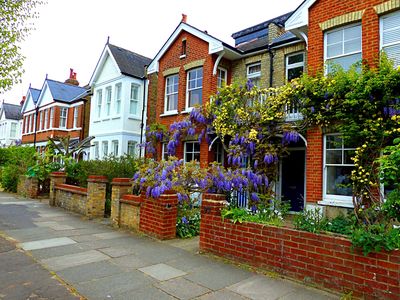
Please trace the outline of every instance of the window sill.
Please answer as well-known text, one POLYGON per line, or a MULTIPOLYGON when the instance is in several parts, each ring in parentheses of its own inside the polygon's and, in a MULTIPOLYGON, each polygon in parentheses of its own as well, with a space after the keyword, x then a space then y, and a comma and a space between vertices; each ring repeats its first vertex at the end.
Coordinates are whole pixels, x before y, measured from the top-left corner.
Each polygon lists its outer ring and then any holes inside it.
POLYGON ((120 116, 116 116, 112 117, 112 120, 120 119, 122 117, 120 116))
POLYGON ((182 56, 181 54, 179 58, 182 59, 186 58, 186 54, 183 54, 182 56))
POLYGON ((325 200, 319 201, 318 200, 318 204, 324 206, 331 206, 347 208, 354 208, 353 204, 351 201, 339 200, 323 199, 325 200))
POLYGON ((127 117, 129 118, 127 119, 132 120, 137 120, 141 121, 141 118, 137 116, 132 115, 127 117))
POLYGON ((191 113, 191 112, 194 108, 195 107, 191 107, 187 108, 185 110, 181 111, 181 114, 186 114, 191 113))
POLYGON ((164 113, 160 115, 160 117, 171 116, 178 115, 178 111, 176 110, 172 110, 174 111, 170 111, 164 112, 164 113))
POLYGON ((101 120, 103 121, 109 121, 110 119, 110 117, 103 119, 101 120))
POLYGON ((100 120, 94 120, 93 123, 100 123, 102 121, 100 120))

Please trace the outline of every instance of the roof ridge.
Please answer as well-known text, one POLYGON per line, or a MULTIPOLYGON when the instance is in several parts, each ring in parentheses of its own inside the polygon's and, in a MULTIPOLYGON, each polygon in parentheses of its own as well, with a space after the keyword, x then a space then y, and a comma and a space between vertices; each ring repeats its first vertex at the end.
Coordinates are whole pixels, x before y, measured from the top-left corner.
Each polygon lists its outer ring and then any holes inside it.
POLYGON ((116 45, 110 43, 107 45, 112 46, 113 46, 129 52, 141 57, 147 59, 151 60, 152 59, 136 52, 130 50, 116 45))
MULTIPOLYGON (((57 80, 51 79, 50 80, 49 78, 45 80, 50 81, 51 81, 62 84, 73 87, 82 88, 80 89, 85 89, 85 88, 78 85, 75 85, 63 82, 57 80)), ((41 91, 40 89, 39 91, 41 91)))

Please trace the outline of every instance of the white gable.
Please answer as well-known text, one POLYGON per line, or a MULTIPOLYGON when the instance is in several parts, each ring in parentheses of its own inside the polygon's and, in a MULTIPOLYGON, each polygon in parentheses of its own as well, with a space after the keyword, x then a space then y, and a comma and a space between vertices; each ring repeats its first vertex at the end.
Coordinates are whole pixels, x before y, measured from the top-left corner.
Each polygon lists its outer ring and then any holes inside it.
POLYGON ((35 104, 34 104, 32 96, 30 90, 29 90, 27 95, 26 98, 25 102, 22 109, 22 113, 24 113, 28 111, 34 110, 35 108, 35 104))
POLYGON ((303 27, 307 27, 308 25, 309 14, 308 14, 310 6, 314 4, 317 0, 306 0, 300 5, 288 19, 285 23, 285 29, 286 31, 299 29, 299 28, 303 27))
POLYGON ((0 121, 2 121, 6 120, 3 108, 1 106, 0 111, 0 121))
POLYGON ((43 87, 38 100, 38 106, 41 107, 54 102, 54 100, 47 83, 47 80, 45 84, 43 87))
POLYGON ((114 61, 109 54, 107 56, 104 63, 102 68, 99 71, 96 81, 96 83, 101 83, 115 78, 121 75, 121 73, 119 69, 116 65, 114 61))
POLYGON ((160 59, 168 49, 182 31, 185 31, 209 43, 209 54, 217 53, 223 51, 224 49, 223 43, 219 40, 185 23, 180 23, 180 24, 169 38, 153 60, 149 66, 147 71, 149 75, 150 74, 158 71, 159 65, 158 63, 160 59))
POLYGON ((121 75, 121 72, 112 54, 107 45, 106 45, 103 51, 90 80, 89 84, 92 88, 96 84, 97 84, 113 79, 121 75))

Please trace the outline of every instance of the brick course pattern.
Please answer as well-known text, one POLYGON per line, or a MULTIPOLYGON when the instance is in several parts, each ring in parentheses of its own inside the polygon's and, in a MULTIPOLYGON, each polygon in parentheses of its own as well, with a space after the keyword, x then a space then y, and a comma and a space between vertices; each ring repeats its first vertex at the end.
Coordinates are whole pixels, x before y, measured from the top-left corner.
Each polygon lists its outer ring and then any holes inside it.
POLYGON ((205 194, 202 203, 200 238, 200 250, 259 267, 274 271, 289 277, 314 284, 343 293, 353 292, 353 296, 369 299, 400 299, 400 251, 383 252, 366 256, 360 253, 351 251, 351 242, 347 239, 341 237, 298 231, 293 229, 277 227, 251 223, 234 224, 228 220, 222 221, 220 214, 225 202, 223 195, 211 195, 205 194))
POLYGON ((132 184, 129 178, 114 178, 112 181, 111 210, 111 222, 114 227, 119 227, 120 223, 120 200, 124 195, 131 194, 132 190, 132 184))
POLYGON ((353 0, 344 1, 338 0, 319 0, 309 8, 309 17, 308 40, 309 45, 308 54, 308 71, 312 74, 322 69, 324 57, 324 33, 322 29, 330 29, 339 26, 343 26, 352 22, 356 22, 359 18, 359 14, 362 14, 360 22, 362 26, 362 53, 364 61, 372 66, 376 66, 377 59, 379 56, 379 17, 378 13, 388 12, 398 8, 393 1, 371 0, 363 0, 365 1, 353 0))

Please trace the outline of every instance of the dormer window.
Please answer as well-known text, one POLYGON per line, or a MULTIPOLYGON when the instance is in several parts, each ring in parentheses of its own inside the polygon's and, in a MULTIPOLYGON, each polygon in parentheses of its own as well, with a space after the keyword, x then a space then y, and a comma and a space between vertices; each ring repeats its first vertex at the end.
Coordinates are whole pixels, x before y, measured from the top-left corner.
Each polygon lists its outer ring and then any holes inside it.
POLYGON ((187 43, 186 39, 183 39, 182 41, 181 50, 181 54, 180 58, 184 58, 186 57, 187 43))

